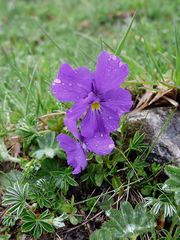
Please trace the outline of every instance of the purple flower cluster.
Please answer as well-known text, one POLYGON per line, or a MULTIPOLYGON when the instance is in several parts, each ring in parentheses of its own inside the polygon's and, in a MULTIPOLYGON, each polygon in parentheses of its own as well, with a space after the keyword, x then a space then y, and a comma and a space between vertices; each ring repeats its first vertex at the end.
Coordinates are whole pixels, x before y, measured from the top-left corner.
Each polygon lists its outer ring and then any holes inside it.
POLYGON ((111 153, 111 152, 115 146, 110 134, 118 128, 120 117, 121 119, 122 114, 129 111, 132 105, 131 95, 129 91, 119 87, 124 81, 128 75, 128 68, 127 64, 124 64, 121 59, 104 51, 102 51, 97 60, 96 70, 93 72, 84 67, 81 67, 74 69, 68 64, 61 65, 57 77, 53 82, 51 86, 51 91, 55 97, 57 99, 62 102, 73 102, 74 104, 70 110, 68 110, 64 122, 68 129, 74 136, 76 140, 64 134, 58 135, 57 139, 60 145, 65 151, 67 155, 67 163, 74 168, 73 174, 77 174, 86 168, 87 162, 86 153, 90 151, 100 155, 105 155, 111 153))

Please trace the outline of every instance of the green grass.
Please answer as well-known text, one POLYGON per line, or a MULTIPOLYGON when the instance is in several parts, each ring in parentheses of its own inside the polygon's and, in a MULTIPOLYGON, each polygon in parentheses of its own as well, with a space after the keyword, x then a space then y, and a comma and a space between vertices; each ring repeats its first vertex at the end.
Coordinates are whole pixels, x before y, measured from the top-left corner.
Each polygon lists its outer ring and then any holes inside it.
POLYGON ((96 58, 102 48, 106 49, 110 48, 115 50, 124 37, 133 14, 136 10, 136 15, 131 29, 121 50, 121 57, 129 64, 130 70, 130 75, 126 85, 138 93, 139 84, 145 84, 156 85, 160 82, 171 81, 167 83, 174 86, 175 76, 179 76, 177 70, 175 75, 176 64, 180 63, 176 61, 178 34, 179 12, 178 0, 133 0, 115 0, 111 1, 107 0, 102 1, 100 0, 71 0, 67 1, 59 0, 16 0, 12 1, 0 0, 0 6, 0 115, 0 127, 3 129, 11 124, 17 123, 19 119, 24 117, 28 114, 33 114, 39 116, 63 108, 52 96, 49 90, 50 85, 58 70, 59 65, 65 61, 71 64, 75 67, 79 65, 85 65, 93 69, 95 65, 96 58), (174 22, 176 22, 176 28, 177 32, 175 38, 175 26, 174 22))

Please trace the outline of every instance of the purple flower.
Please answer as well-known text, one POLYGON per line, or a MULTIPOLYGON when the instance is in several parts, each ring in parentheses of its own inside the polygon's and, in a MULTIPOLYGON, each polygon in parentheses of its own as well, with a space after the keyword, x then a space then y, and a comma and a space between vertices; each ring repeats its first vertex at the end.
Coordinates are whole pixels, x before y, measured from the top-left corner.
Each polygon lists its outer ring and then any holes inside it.
POLYGON ((120 118, 122 114, 129 111, 132 105, 131 95, 128 90, 119 88, 120 84, 124 81, 128 74, 128 68, 127 64, 124 64, 121 59, 104 51, 99 56, 97 61, 96 70, 93 72, 84 67, 80 67, 73 70, 69 64, 63 64, 60 68, 57 77, 53 82, 51 86, 51 90, 53 94, 59 101, 66 102, 75 102, 71 109, 67 111, 66 118, 64 122, 67 127, 77 139, 77 141, 67 135, 63 134, 58 135, 57 139, 60 145, 65 151, 67 155, 67 163, 74 168, 73 174, 78 174, 80 171, 85 169, 87 165, 87 159, 86 154, 90 151, 100 155, 110 154, 115 145, 109 134, 118 128, 120 118))
POLYGON ((67 155, 67 163, 74 168, 73 174, 77 174, 86 168, 87 164, 86 154, 82 144, 76 141, 67 135, 63 134, 59 134, 57 137, 57 141, 59 142, 60 146, 60 147, 64 149, 67 155))
POLYGON ((65 124, 72 133, 78 138, 78 122, 81 118, 80 128, 82 136, 89 141, 93 141, 93 139, 100 136, 108 138, 109 134, 118 128, 120 118, 122 114, 129 111, 132 105, 131 95, 128 90, 123 89, 118 86, 123 83, 128 74, 128 68, 127 64, 124 64, 121 59, 104 51, 99 56, 97 61, 96 70, 93 72, 84 67, 80 67, 76 69, 72 69, 70 65, 64 64, 61 66, 57 77, 52 83, 51 90, 54 95, 58 100, 63 102, 70 101, 75 103, 71 109, 67 113, 65 124))
POLYGON ((67 135, 63 134, 59 134, 57 137, 57 141, 58 141, 61 148, 66 152, 67 156, 67 163, 74 168, 73 173, 73 174, 77 174, 79 173, 86 168, 87 164, 87 159, 86 154, 88 151, 92 151, 100 155, 105 155, 110 153, 114 147, 114 144, 111 138, 107 137, 96 136, 96 137, 89 139, 85 139, 81 136, 79 134, 79 141, 77 141, 67 135))

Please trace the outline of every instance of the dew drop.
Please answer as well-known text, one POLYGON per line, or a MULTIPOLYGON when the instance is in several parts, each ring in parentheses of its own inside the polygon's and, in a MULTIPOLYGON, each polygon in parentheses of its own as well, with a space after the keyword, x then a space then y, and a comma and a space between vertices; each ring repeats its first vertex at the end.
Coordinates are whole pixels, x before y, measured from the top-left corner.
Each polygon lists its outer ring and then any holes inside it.
POLYGON ((111 60, 116 61, 117 59, 118 58, 114 55, 111 55, 108 59, 110 62, 111 60))
POLYGON ((114 144, 109 144, 109 146, 108 146, 110 149, 114 148, 114 144))
POLYGON ((120 68, 123 64, 121 61, 119 64, 119 66, 120 68))
POLYGON ((112 60, 116 61, 117 57, 114 55, 111 56, 112 60))
POLYGON ((70 86, 72 86, 72 83, 67 84, 70 86))
POLYGON ((55 78, 54 83, 60 84, 61 82, 61 80, 60 79, 56 79, 55 78))
POLYGON ((101 134, 99 135, 102 137, 105 135, 101 134))

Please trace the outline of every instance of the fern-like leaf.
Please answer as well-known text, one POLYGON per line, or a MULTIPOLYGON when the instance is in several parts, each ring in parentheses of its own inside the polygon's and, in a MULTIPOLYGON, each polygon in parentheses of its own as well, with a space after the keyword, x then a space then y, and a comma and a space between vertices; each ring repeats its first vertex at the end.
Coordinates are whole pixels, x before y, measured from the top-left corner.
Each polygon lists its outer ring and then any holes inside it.
POLYGON ((151 210, 153 214, 158 215, 161 213, 163 213, 165 219, 167 217, 172 217, 173 215, 177 213, 175 206, 173 204, 170 199, 166 195, 162 194, 157 198, 155 198, 149 197, 145 198, 146 202, 145 206, 152 206, 151 210))
POLYGON ((5 194, 4 195, 2 203, 5 206, 10 206, 6 213, 7 214, 16 214, 17 216, 21 215, 22 212, 25 207, 28 194, 29 185, 27 183, 24 185, 20 185, 17 181, 12 187, 8 187, 5 194))

